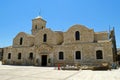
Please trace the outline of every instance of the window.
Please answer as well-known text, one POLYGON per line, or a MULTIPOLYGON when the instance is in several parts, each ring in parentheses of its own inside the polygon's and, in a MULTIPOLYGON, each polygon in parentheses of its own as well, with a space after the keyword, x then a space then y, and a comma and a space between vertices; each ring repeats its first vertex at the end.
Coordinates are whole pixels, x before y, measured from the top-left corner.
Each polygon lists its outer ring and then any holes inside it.
POLYGON ((20 40, 20 44, 21 46, 23 42, 23 38, 21 36, 20 40))
POLYGON ((79 31, 76 31, 75 34, 75 40, 80 40, 80 35, 79 31))
POLYGON ((119 54, 117 60, 120 61, 120 56, 119 54))
POLYGON ((59 52, 59 60, 63 60, 64 58, 64 53, 63 52, 59 52))
POLYGON ((18 59, 21 59, 21 53, 18 53, 18 59))
POLYGON ((76 51, 75 55, 75 59, 81 59, 81 52, 80 51, 76 51))
POLYGON ((29 55, 29 59, 31 59, 32 61, 33 57, 33 53, 30 53, 29 55))
POLYGON ((8 59, 11 59, 11 53, 8 53, 8 59))
POLYGON ((37 25, 35 25, 35 29, 37 29, 37 25))
POLYGON ((99 51, 96 51, 96 59, 103 59, 103 55, 101 50, 97 50, 99 51))
POLYGON ((47 42, 47 34, 44 34, 43 37, 43 42, 47 42))
POLYGON ((44 27, 45 26, 42 26, 42 30, 44 27))

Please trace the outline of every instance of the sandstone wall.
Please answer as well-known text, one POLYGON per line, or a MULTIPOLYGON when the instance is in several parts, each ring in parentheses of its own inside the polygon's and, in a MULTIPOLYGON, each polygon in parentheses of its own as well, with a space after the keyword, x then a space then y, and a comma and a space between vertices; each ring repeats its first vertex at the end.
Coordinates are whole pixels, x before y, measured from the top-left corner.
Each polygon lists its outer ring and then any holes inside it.
POLYGON ((54 54, 54 59, 55 63, 70 64, 76 64, 89 65, 93 65, 104 62, 109 62, 111 64, 113 61, 113 55, 111 46, 111 42, 107 42, 109 43, 100 43, 102 44, 96 43, 92 43, 80 44, 64 45, 65 46, 56 47, 54 54), (96 59, 96 51, 98 50, 102 50, 103 52, 103 59, 96 59), (76 60, 75 57, 75 52, 77 51, 81 51, 81 58, 80 60, 76 60), (58 57, 59 55, 57 54, 61 51, 65 52, 64 53, 64 60, 59 60, 58 57))
POLYGON ((44 43, 47 44, 52 45, 56 45, 61 43, 62 41, 63 43, 63 38, 62 33, 60 34, 56 32, 54 32, 49 29, 43 29, 45 30, 40 30, 35 36, 35 45, 40 45, 44 43), (47 36, 46 40, 48 41, 45 42, 43 41, 44 35, 45 33, 47 36))
POLYGON ((84 26, 80 25, 75 25, 71 27, 68 31, 64 33, 64 44, 72 43, 81 42, 93 42, 94 40, 94 31, 89 29, 84 26), (80 40, 76 41, 75 38, 75 32, 78 31, 80 32, 80 40))
POLYGON ((108 33, 106 32, 98 32, 94 34, 95 38, 94 36, 95 41, 104 40, 108 40, 108 33))
POLYGON ((26 47, 24 46, 29 47, 34 45, 34 36, 27 34, 23 32, 21 32, 14 38, 13 43, 13 47, 26 47), (24 39, 22 41, 22 45, 20 45, 20 38, 24 39))
POLYGON ((39 17, 38 17, 32 20, 32 33, 34 36, 37 32, 38 34, 38 31, 46 27, 46 21, 39 17))
POLYGON ((36 20, 37 19, 33 20, 33 35, 30 35, 23 32, 19 33, 14 39, 13 42, 13 46, 5 48, 4 47, 3 64, 11 64, 30 65, 36 65, 41 66, 42 61, 42 57, 43 55, 47 56, 47 66, 53 66, 59 63, 61 64, 65 64, 65 65, 69 64, 73 65, 77 64, 82 65, 94 65, 99 64, 105 62, 112 64, 113 60, 112 44, 113 43, 109 41, 107 32, 96 33, 91 29, 89 29, 82 25, 76 25, 72 26, 69 30, 63 33, 64 32, 53 31, 44 27, 45 28, 41 28, 47 23, 44 21, 42 23, 42 19, 40 19, 40 24, 38 19, 36 20), (96 52, 97 50, 101 50, 103 54, 103 59, 96 59, 96 52), (81 53, 81 59, 76 59, 75 57, 75 53, 76 51, 80 51, 81 53), (76 30, 77 31, 79 31, 80 35, 80 40, 76 40, 75 37, 76 30), (63 60, 59 60, 59 52, 61 52, 61 50, 64 54, 64 58, 63 60), (33 52, 33 57, 32 61, 29 57, 31 52, 32 54, 33 52), (18 59, 18 53, 21 53, 21 59, 18 59), (8 59, 8 54, 11 53, 11 59, 8 59), (21 46, 20 44, 20 38, 23 38, 21 46), (35 30, 35 27, 37 23, 38 28, 39 29, 35 30), (44 36, 46 33, 46 41, 44 41, 44 36), (34 31, 34 30, 38 32, 36 34, 34 31), (49 62, 50 59, 50 64, 49 62))
POLYGON ((32 64, 30 62, 31 60, 29 59, 29 55, 32 51, 33 54, 33 57, 35 57, 34 48, 32 47, 27 47, 21 48, 23 47, 19 48, 15 48, 9 47, 7 48, 5 48, 4 51, 3 62, 5 62, 7 64, 18 64, 22 65, 27 64, 32 64), (18 53, 21 53, 21 59, 18 59, 18 53), (11 53, 11 59, 8 59, 8 54, 11 53))

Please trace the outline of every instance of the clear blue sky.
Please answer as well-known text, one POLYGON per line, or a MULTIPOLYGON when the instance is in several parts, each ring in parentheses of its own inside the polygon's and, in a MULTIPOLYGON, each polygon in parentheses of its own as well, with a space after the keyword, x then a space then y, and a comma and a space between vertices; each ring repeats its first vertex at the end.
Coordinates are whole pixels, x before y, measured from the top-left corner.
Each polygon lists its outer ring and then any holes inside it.
POLYGON ((31 34, 31 29, 32 25, 31 20, 40 14, 38 13, 41 12, 41 16, 47 21, 47 27, 53 29, 51 30, 67 31, 72 25, 77 24, 81 24, 93 29, 94 29, 95 32, 104 31, 109 31, 109 25, 112 29, 112 27, 115 27, 116 35, 117 47, 120 47, 120 0, 0 0, 0 47, 4 47, 12 45, 13 38, 20 32, 25 32, 31 34))

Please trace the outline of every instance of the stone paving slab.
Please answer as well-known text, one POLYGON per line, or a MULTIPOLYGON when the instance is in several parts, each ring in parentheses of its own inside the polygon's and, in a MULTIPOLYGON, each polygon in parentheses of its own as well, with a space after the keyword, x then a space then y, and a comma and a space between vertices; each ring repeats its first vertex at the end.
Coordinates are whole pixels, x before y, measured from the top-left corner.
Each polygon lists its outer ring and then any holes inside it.
POLYGON ((120 69, 108 71, 97 71, 87 70, 71 71, 55 70, 55 68, 53 67, 43 67, 27 66, 16 66, 4 65, 0 65, 0 80, 120 80, 120 69))

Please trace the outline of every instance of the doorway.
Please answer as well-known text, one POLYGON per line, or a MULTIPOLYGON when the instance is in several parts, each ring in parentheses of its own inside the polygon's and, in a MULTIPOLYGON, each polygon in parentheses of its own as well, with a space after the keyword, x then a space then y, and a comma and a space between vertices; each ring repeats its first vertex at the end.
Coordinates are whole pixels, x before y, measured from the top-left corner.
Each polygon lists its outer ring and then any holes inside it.
POLYGON ((41 62, 42 60, 41 66, 47 66, 47 55, 42 55, 42 56, 41 60, 42 58, 41 62))

